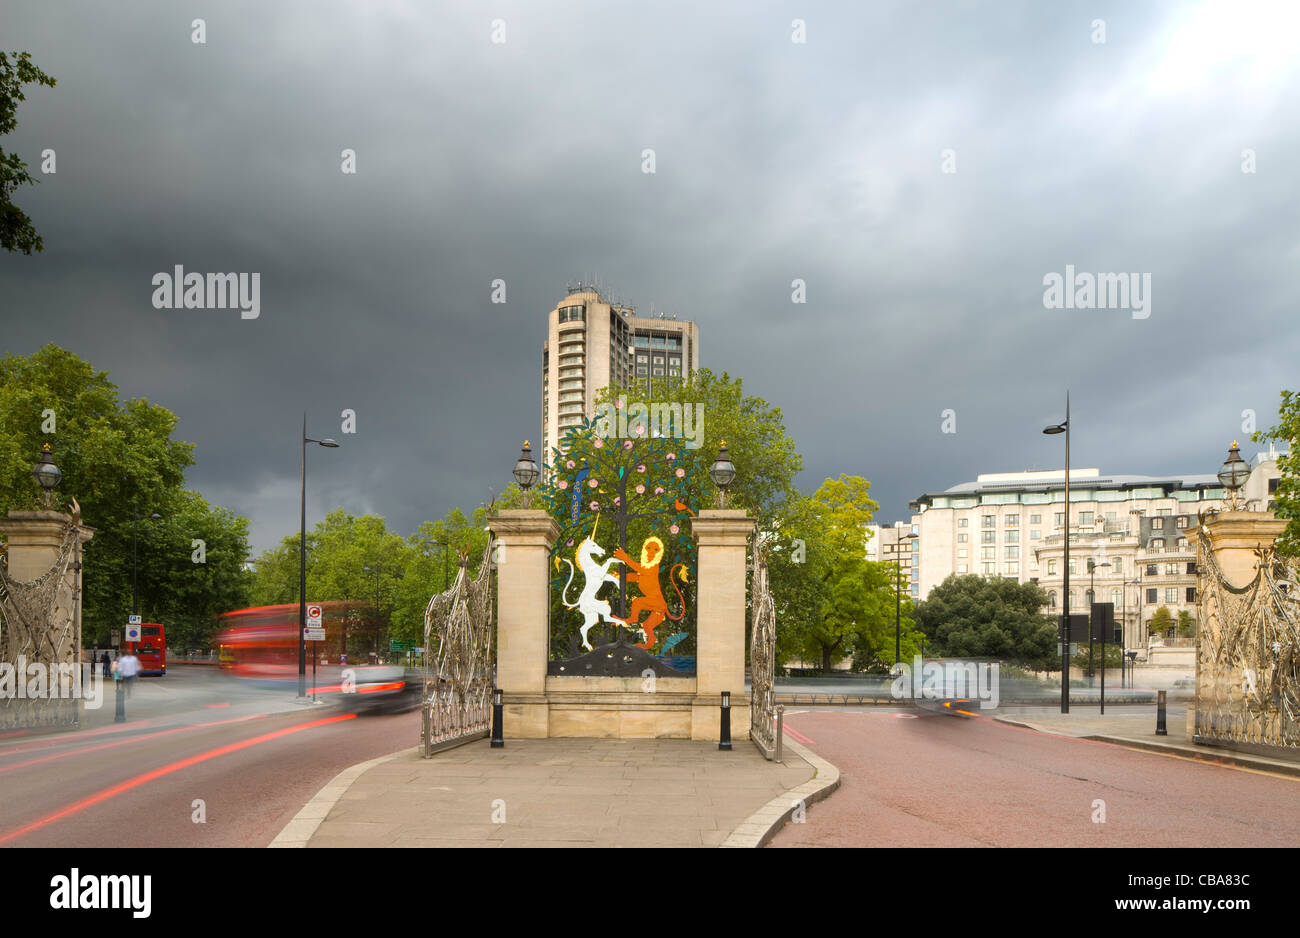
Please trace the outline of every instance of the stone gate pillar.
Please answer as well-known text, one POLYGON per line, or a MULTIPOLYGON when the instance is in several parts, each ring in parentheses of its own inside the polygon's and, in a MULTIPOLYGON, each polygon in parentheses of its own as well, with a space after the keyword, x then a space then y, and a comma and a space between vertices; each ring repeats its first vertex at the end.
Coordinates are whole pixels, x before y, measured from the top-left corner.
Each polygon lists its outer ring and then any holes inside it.
MULTIPOLYGON (((1255 550, 1271 548, 1288 524, 1268 512, 1225 511, 1208 516, 1202 523, 1202 549, 1212 553, 1226 581, 1233 587, 1244 587, 1254 579, 1258 571, 1259 558, 1255 550)), ((1198 605, 1202 613, 1197 622, 1196 699, 1188 711, 1186 728, 1188 740, 1197 736, 1198 711, 1202 708, 1202 700, 1213 686, 1240 682, 1241 675, 1230 673, 1210 673, 1210 667, 1202 661, 1202 647, 1208 641, 1213 648, 1223 648, 1225 628, 1236 624, 1221 622, 1217 604, 1207 602, 1210 573, 1206 564, 1199 562, 1197 584, 1198 605)))
POLYGON ((549 554, 560 530, 556 522, 546 511, 527 509, 500 510, 489 522, 489 528, 498 539, 497 590, 497 686, 503 690, 503 731, 507 738, 544 738, 548 736, 548 709, 545 686, 549 654, 549 554))
POLYGON ((745 638, 748 540, 754 529, 754 521, 742 510, 702 510, 690 523, 698 548, 697 621, 697 692, 692 704, 692 739, 715 740, 719 739, 719 709, 722 691, 729 691, 731 698, 731 732, 733 742, 747 740, 750 726, 749 699, 745 692, 745 638))
MULTIPOLYGON (((94 536, 93 529, 79 525, 76 530, 77 541, 64 578, 54 597, 54 608, 45 612, 45 620, 34 625, 47 630, 44 636, 31 635, 12 618, 6 622, 13 654, 22 656, 27 664, 39 663, 47 666, 70 665, 80 687, 82 632, 81 572, 78 568, 83 545, 94 536)), ((48 573, 58 561, 71 516, 51 510, 11 511, 0 522, 0 534, 5 537, 8 578, 21 583, 33 582, 48 573)), ((79 718, 81 700, 60 699, 52 702, 39 713, 11 714, 12 720, 0 720, 5 726, 16 719, 15 725, 50 725, 76 722, 79 718)), ((13 613, 6 610, 6 618, 13 613)))

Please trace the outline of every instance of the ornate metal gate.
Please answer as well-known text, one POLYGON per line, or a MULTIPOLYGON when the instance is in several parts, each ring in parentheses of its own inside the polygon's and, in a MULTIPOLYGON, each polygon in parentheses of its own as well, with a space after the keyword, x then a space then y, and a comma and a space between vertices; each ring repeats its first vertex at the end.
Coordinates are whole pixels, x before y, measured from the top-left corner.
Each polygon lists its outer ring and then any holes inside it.
POLYGON ((775 629, 776 619, 773 598, 770 591, 766 561, 760 549, 756 547, 754 553, 752 596, 753 619, 750 651, 751 689, 750 714, 751 720, 750 737, 768 760, 776 757, 774 686, 775 656, 775 629))
POLYGON ((80 637, 76 612, 80 597, 80 560, 78 518, 68 521, 54 564, 42 576, 28 583, 10 578, 7 557, 0 557, 0 729, 76 725, 80 718, 81 690, 80 637), (33 665, 39 677, 28 671, 33 665), (75 572, 71 580, 68 576, 70 568, 75 572))
POLYGON ((1243 587, 1234 587, 1226 579, 1204 535, 1200 535, 1198 548, 1199 566, 1198 614, 1200 637, 1198 644, 1196 734, 1197 740, 1242 748, 1269 747, 1300 748, 1300 659, 1296 658, 1300 637, 1300 584, 1295 563, 1281 558, 1272 547, 1256 549, 1257 569, 1254 579, 1243 587))
POLYGON ((424 638, 425 666, 422 741, 425 758, 430 757, 434 752, 487 736, 490 728, 495 672, 493 606, 491 601, 494 539, 489 538, 476 577, 470 581, 468 574, 468 555, 462 555, 456 580, 448 590, 433 597, 426 608, 424 638), (436 653, 432 643, 437 640, 436 653))

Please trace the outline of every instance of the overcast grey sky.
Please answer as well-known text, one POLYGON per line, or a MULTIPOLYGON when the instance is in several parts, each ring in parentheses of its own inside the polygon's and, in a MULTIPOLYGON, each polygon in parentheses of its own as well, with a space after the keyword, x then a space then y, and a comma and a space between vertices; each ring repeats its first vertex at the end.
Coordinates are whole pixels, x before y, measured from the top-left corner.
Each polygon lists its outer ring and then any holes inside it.
POLYGON ((305 408, 312 436, 338 436, 344 448, 309 454, 309 524, 334 507, 382 514, 402 534, 458 505, 469 510, 505 485, 521 439, 538 437, 544 316, 572 281, 594 275, 626 301, 700 322, 702 365, 744 377, 747 390, 780 406, 805 459, 804 489, 842 471, 869 477, 884 521, 905 517, 907 499, 991 472, 1060 466, 1063 445, 1039 430, 1062 419, 1065 390, 1072 389, 1074 465, 1125 473, 1214 472, 1251 408, 1263 427, 1275 422, 1279 389, 1296 387, 1295 277, 1300 268, 1300 5, 1291 2, 715 3, 55 3, 8 0, 0 48, 29 51, 58 88, 32 88, 5 143, 38 171, 43 148, 55 149, 58 171, 15 196, 46 239, 44 255, 0 257, 0 352, 26 354, 54 341, 111 373, 125 397, 147 397, 179 414, 179 436, 198 445, 188 484, 250 519, 257 550, 297 529, 298 429, 305 408), (152 308, 153 274, 185 270, 260 272, 262 313, 152 308), (1043 277, 1077 271, 1151 273, 1149 318, 1121 309, 1045 309, 1043 277), (357 435, 339 435, 342 409, 357 411, 357 435), (490 303, 493 279, 506 280, 508 303, 490 303), (357 173, 340 172, 342 149, 356 150, 357 173), (807 303, 791 303, 793 279, 806 281, 807 303), (205 19, 206 44, 192 42, 193 18, 205 19), (643 149, 655 150, 655 174, 642 173, 643 149), (949 407, 958 432, 940 432, 949 407))

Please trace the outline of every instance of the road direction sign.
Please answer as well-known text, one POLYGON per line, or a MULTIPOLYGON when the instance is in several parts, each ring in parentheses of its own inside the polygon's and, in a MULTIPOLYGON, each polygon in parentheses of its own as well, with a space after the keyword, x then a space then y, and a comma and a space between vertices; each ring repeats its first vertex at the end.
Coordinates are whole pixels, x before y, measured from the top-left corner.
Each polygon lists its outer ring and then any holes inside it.
POLYGON ((411 642, 406 640, 400 640, 390 639, 390 652, 400 652, 412 649, 411 648, 411 642))
POLYGON ((310 627, 303 630, 304 640, 309 641, 325 641, 325 628, 312 628, 310 627))
POLYGON ((306 614, 307 616, 306 625, 318 627, 322 625, 322 607, 318 604, 308 604, 306 608, 306 614))

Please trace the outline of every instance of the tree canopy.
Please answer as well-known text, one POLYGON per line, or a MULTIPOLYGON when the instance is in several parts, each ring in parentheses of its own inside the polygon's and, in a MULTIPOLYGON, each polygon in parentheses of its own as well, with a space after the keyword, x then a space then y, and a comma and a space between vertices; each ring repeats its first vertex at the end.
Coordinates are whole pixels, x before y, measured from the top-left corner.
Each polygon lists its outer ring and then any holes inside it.
POLYGON ((1271 428, 1254 433, 1252 439, 1257 442, 1283 443, 1288 449, 1277 460, 1280 476, 1274 499, 1276 517, 1290 522, 1276 543, 1279 552, 1291 557, 1300 557, 1300 459, 1295 444, 1300 437, 1300 394, 1286 390, 1282 390, 1278 424, 1271 428))
MULTIPOLYGON (((27 171, 27 164, 14 153, 7 153, 0 148, 0 246, 8 251, 26 254, 43 251, 43 240, 36 231, 30 218, 11 199, 20 184, 35 185, 38 181, 27 171)), ((18 103, 26 100, 23 85, 33 84, 55 87, 56 81, 33 64, 29 52, 0 53, 0 136, 8 134, 17 127, 16 113, 18 103)))
POLYGON ((933 589, 925 601, 917 605, 916 614, 921 630, 930 638, 929 652, 937 656, 969 658, 990 657, 1041 670, 1059 667, 1057 630, 1050 617, 1039 612, 1047 603, 1046 593, 1035 583, 1020 583, 1008 578, 953 574, 933 589))
POLYGON ((242 570, 247 554, 248 521, 184 488, 184 472, 193 462, 193 445, 172 437, 178 418, 165 408, 141 399, 121 402, 109 376, 65 349, 49 344, 30 357, 7 355, 0 363, 0 513, 41 507, 41 495, 31 473, 43 443, 49 443, 63 476, 51 506, 65 511, 74 497, 80 505, 83 522, 96 530, 83 556, 83 642, 107 644, 112 630, 122 630, 131 611, 133 569, 132 538, 137 535, 139 609, 144 619, 171 625, 169 644, 201 643, 211 616, 246 604, 248 581, 242 570))

